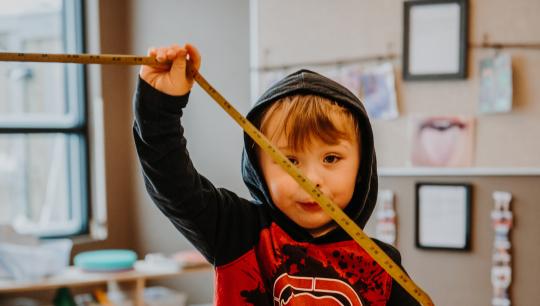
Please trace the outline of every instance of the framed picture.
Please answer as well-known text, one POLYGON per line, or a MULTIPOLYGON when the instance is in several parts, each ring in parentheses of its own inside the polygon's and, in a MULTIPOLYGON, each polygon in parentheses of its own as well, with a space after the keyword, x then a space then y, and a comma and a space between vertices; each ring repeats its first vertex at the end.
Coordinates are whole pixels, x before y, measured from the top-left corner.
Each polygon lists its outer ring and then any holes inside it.
POLYGON ((416 0, 404 2, 403 62, 403 80, 433 80, 456 79, 465 79, 467 75, 467 47, 468 25, 468 9, 467 0, 416 0))
POLYGON ((416 183, 416 201, 415 240, 417 248, 431 249, 454 250, 470 250, 471 222, 471 185, 463 183, 416 183))

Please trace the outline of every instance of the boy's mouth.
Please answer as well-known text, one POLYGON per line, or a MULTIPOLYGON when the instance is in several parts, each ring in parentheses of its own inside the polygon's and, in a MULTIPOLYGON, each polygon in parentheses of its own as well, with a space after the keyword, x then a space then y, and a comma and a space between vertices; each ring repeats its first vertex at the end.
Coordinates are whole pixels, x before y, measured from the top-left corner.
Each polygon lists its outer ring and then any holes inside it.
POLYGON ((314 202, 298 202, 302 209, 310 211, 314 211, 321 210, 321 208, 318 203, 314 202))

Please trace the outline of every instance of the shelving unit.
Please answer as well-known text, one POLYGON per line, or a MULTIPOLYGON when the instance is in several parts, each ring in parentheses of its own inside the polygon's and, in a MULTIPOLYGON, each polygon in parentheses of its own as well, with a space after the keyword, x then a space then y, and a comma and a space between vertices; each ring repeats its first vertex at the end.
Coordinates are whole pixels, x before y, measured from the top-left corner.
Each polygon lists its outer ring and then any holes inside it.
POLYGON ((153 272, 143 272, 132 270, 117 272, 85 272, 75 267, 70 267, 61 274, 47 278, 39 282, 20 282, 0 280, 0 294, 48 290, 54 290, 63 287, 67 287, 72 288, 99 285, 106 285, 108 281, 115 281, 121 283, 131 283, 135 287, 134 306, 144 306, 143 295, 146 281, 151 280, 164 279, 197 272, 209 272, 213 268, 208 264, 189 267, 186 267, 178 271, 168 272, 157 271, 153 272))

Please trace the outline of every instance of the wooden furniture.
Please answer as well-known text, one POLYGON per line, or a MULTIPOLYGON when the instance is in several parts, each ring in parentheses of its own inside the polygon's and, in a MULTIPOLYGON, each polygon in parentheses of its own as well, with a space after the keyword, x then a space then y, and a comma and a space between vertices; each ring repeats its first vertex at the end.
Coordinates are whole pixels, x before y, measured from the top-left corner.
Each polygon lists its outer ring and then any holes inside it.
POLYGON ((85 272, 75 267, 70 267, 61 274, 49 277, 39 282, 20 282, 0 280, 0 294, 48 290, 54 290, 63 287, 67 287, 71 288, 78 287, 106 285, 108 281, 115 281, 119 283, 131 283, 135 287, 134 302, 134 306, 144 306, 144 301, 143 296, 145 285, 147 280, 155 280, 168 278, 195 272, 209 272, 213 268, 208 264, 186 267, 178 271, 166 272, 157 271, 149 272, 143 272, 132 270, 117 272, 85 272))

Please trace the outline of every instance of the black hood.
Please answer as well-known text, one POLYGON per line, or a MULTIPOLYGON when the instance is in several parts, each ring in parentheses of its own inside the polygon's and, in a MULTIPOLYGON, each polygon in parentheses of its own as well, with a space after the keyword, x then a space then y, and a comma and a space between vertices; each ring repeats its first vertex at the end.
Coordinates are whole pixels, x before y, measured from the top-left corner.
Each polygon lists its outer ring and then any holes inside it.
MULTIPOLYGON (((363 228, 372 213, 376 203, 378 190, 377 169, 372 129, 365 109, 361 101, 352 93, 341 85, 317 73, 307 70, 301 70, 287 76, 275 84, 262 95, 246 117, 252 122, 265 109, 276 101, 286 96, 301 94, 314 94, 336 102, 348 108, 357 116, 361 135, 361 160, 354 193, 351 201, 345 209, 345 213, 359 225, 363 228)), ((252 196, 257 203, 268 206, 270 212, 278 224, 297 240, 311 240, 309 233, 289 219, 273 204, 262 174, 260 170, 254 143, 248 135, 244 134, 245 147, 242 156, 242 172, 243 178, 252 196)), ((341 237, 344 232, 339 228, 324 236, 341 237)))

